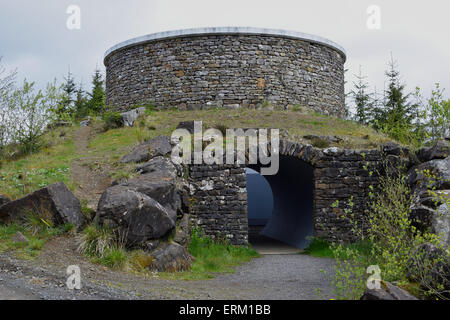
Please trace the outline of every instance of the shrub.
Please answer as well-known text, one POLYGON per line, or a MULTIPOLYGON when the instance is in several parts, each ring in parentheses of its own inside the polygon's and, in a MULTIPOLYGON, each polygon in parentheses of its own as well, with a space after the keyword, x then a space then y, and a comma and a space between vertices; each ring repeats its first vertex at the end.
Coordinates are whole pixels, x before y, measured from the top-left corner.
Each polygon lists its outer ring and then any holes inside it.
POLYGON ((106 130, 118 128, 123 126, 124 125, 122 117, 120 113, 116 111, 108 111, 103 114, 103 119, 105 122, 105 126, 106 130))
POLYGON ((112 251, 112 249, 116 247, 116 241, 114 235, 112 231, 106 228, 102 228, 94 224, 91 224, 85 228, 79 236, 77 240, 78 244, 78 252, 83 253, 90 256, 96 256, 102 258, 112 251))
MULTIPOLYGON (((368 266, 375 265, 379 266, 383 280, 404 283, 409 283, 409 274, 411 261, 421 261, 419 274, 429 274, 432 267, 443 261, 446 257, 435 257, 425 256, 417 249, 425 244, 430 244, 439 248, 444 252, 446 248, 442 248, 439 237, 427 231, 421 232, 414 227, 413 222, 410 218, 411 209, 414 197, 406 181, 405 175, 399 169, 397 174, 381 176, 377 193, 374 189, 370 194, 371 201, 367 215, 363 217, 363 223, 356 217, 353 211, 354 204, 351 198, 343 218, 350 222, 352 232, 358 237, 369 244, 363 250, 338 243, 332 245, 333 254, 336 260, 335 275, 332 282, 337 298, 344 299, 359 299, 365 289, 367 277, 366 271, 368 266)), ((439 295, 442 288, 435 287, 420 291, 424 296, 431 295, 439 295)))

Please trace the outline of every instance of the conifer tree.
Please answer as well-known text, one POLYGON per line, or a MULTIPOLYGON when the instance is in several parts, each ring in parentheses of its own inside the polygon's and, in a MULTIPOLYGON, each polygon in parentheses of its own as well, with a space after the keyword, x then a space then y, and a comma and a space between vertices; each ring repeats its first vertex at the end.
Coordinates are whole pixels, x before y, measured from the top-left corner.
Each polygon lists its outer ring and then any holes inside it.
POLYGON ((360 65, 359 74, 354 76, 357 78, 357 81, 353 83, 355 89, 351 93, 352 96, 355 103, 356 108, 356 112, 355 117, 357 121, 363 124, 368 124, 371 119, 371 105, 372 99, 371 94, 367 92, 369 85, 367 81, 366 82, 366 77, 362 73, 362 69, 360 65))
POLYGON ((92 90, 89 94, 90 98, 88 104, 89 110, 97 114, 103 112, 105 104, 105 95, 104 82, 103 77, 99 69, 97 68, 92 78, 92 90))

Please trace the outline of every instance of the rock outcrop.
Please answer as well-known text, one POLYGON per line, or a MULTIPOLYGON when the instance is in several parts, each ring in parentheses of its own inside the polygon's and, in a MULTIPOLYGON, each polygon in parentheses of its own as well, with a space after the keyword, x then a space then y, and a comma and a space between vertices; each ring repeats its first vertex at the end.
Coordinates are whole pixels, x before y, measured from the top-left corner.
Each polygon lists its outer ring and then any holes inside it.
MULTIPOLYGON (((408 171, 407 180, 415 192, 416 198, 411 211, 411 218, 418 229, 422 231, 428 230, 440 236, 442 245, 450 246, 450 213, 449 209, 450 185, 450 157, 443 159, 434 159, 415 166, 408 171)), ((438 145, 431 149, 435 151, 431 154, 443 156, 443 147, 438 145)))
POLYGON ((0 222, 20 221, 28 214, 34 213, 39 215, 43 219, 51 222, 54 226, 68 223, 73 224, 79 231, 85 223, 84 217, 81 212, 81 208, 79 200, 73 194, 65 185, 61 182, 46 187, 36 191, 23 198, 6 203, 0 207, 0 222))
POLYGON ((151 140, 143 143, 137 146, 133 151, 126 155, 121 159, 121 163, 136 163, 145 162, 157 156, 164 156, 172 152, 172 147, 170 137, 164 136, 159 136, 151 140))
POLYGON ((189 235, 189 225, 188 208, 186 204, 187 192, 186 184, 181 176, 183 171, 181 167, 164 156, 171 152, 171 146, 169 137, 161 136, 139 146, 122 160, 122 162, 145 162, 134 169, 139 173, 139 177, 120 182, 108 188, 103 194, 100 199, 95 220, 100 225, 110 227, 124 242, 127 247, 138 247, 149 252, 153 259, 151 269, 159 271, 177 271, 189 269, 192 258, 188 253, 186 247, 189 235))
POLYGON ((381 285, 380 289, 366 289, 360 300, 418 300, 417 298, 406 291, 391 283, 383 281, 381 281, 381 285))
POLYGON ((127 246, 134 246, 139 245, 149 240, 161 238, 167 235, 175 226, 174 217, 158 202, 144 194, 122 185, 119 185, 108 188, 101 197, 99 203, 96 218, 100 225, 108 227, 112 229, 125 241, 127 246))

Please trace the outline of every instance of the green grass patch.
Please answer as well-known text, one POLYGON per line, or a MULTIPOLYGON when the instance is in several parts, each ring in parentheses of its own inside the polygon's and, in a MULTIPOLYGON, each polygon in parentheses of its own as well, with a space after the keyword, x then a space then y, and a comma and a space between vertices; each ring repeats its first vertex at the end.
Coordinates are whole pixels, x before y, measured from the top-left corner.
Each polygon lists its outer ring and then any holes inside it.
MULTIPOLYGON (((326 240, 319 238, 313 238, 308 246, 301 254, 304 254, 316 257, 335 258, 333 248, 331 244, 326 240)), ((368 255, 370 254, 372 247, 372 243, 365 241, 360 241, 358 242, 352 243, 344 245, 344 253, 348 247, 348 249, 354 249, 363 254, 368 255)))
POLYGON ((65 224, 54 228, 49 222, 45 221, 34 214, 30 213, 24 220, 23 223, 13 223, 0 225, 0 252, 14 251, 18 258, 31 259, 38 256, 47 241, 56 236, 60 236, 66 233, 73 232, 74 230, 74 226, 70 224, 65 224), (22 233, 28 240, 28 242, 20 242, 14 241, 14 237, 18 232, 22 233))
POLYGON ((68 187, 73 189, 69 167, 71 162, 76 156, 72 133, 76 128, 63 128, 47 133, 44 138, 46 142, 45 146, 37 153, 31 154, 15 160, 8 160, 0 161, 0 193, 8 196, 13 199, 17 199, 46 186, 58 182, 64 182, 68 187), (63 136, 59 136, 63 129, 68 132, 63 136))
POLYGON ((204 236, 198 230, 193 230, 191 236, 190 242, 188 246, 188 251, 194 258, 190 271, 174 273, 160 273, 159 275, 165 278, 187 280, 192 280, 209 279, 214 278, 215 274, 222 273, 230 273, 234 272, 236 266, 249 261, 260 256, 257 252, 250 247, 238 246, 233 245, 225 240, 217 240, 215 241, 208 237, 204 236))

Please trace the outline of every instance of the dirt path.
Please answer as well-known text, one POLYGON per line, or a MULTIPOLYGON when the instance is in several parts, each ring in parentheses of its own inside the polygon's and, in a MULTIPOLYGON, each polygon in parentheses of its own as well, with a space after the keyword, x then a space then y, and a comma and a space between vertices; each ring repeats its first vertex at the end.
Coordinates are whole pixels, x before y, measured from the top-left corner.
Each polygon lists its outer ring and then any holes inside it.
POLYGON ((107 173, 107 168, 104 168, 94 165, 99 162, 91 155, 88 148, 89 144, 89 140, 91 133, 91 127, 80 127, 74 134, 74 144, 77 152, 82 156, 71 163, 71 169, 72 179, 77 185, 75 192, 74 192, 78 199, 82 199, 87 200, 87 206, 92 209, 96 210, 99 198, 105 189, 111 184, 111 180, 107 173))

